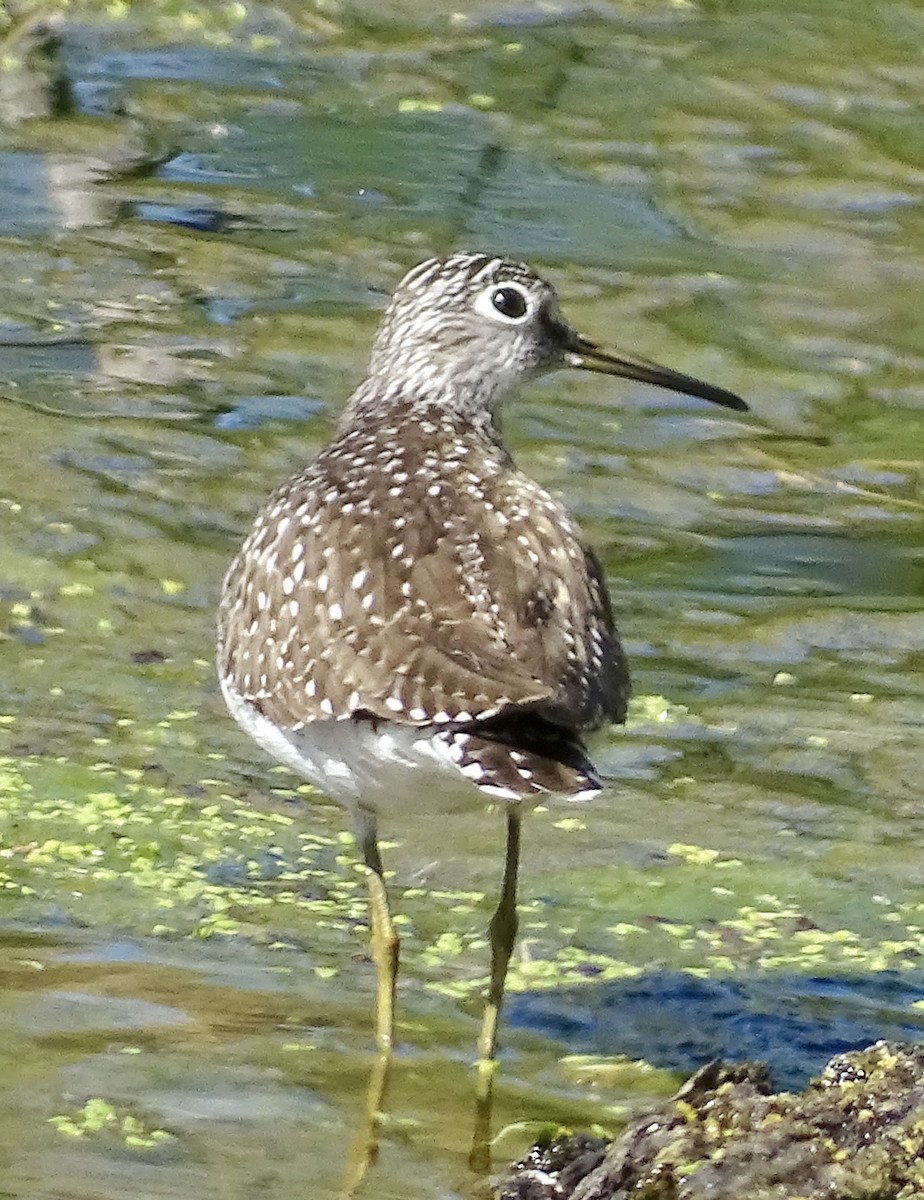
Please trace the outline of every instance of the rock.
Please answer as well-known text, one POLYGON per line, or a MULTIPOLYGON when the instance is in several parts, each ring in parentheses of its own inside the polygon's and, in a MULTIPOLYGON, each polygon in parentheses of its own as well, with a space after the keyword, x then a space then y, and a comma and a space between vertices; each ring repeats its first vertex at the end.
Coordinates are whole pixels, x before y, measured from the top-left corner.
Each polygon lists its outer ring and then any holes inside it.
POLYGON ((666 1105, 636 1117, 610 1146, 589 1137, 560 1138, 536 1149, 497 1183, 495 1200, 688 1200, 897 1200, 924 1198, 924 1047, 880 1041, 866 1050, 835 1056, 802 1093, 771 1093, 765 1068, 758 1064, 709 1064, 694 1075, 666 1105))

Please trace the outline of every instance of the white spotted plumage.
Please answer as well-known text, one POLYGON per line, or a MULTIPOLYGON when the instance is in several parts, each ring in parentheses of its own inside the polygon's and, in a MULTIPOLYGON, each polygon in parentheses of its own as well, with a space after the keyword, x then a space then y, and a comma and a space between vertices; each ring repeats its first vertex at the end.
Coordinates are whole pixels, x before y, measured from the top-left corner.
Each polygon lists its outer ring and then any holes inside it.
POLYGON ((438 775, 440 789, 454 779, 464 793, 520 802, 550 791, 581 797, 599 786, 581 742, 581 731, 624 718, 629 681, 597 562, 559 501, 515 468, 497 430, 496 409, 512 385, 564 362, 562 347, 545 331, 564 329, 552 289, 526 266, 480 255, 457 255, 415 267, 398 288, 376 337, 369 373, 347 405, 337 435, 310 467, 271 496, 226 579, 220 622, 219 665, 223 692, 236 719, 272 754, 339 799, 376 810, 396 783, 383 768, 376 783, 375 761, 438 775), (515 286, 549 327, 494 328, 483 298, 492 284, 515 286))
MULTIPOLYGON (((456 255, 418 265, 399 284, 376 335, 368 375, 347 404, 335 437, 309 468, 279 488, 267 503, 226 576, 219 618, 218 667, 224 698, 237 721, 270 755, 349 807, 370 887, 371 947, 377 970, 376 1033, 380 1064, 366 1107, 380 1111, 392 1044, 399 941, 388 907, 376 822, 384 808, 431 814, 490 798, 506 805, 507 838, 500 900, 490 926, 491 984, 478 1049, 484 1066, 494 1058, 498 1017, 515 936, 521 805, 553 792, 580 801, 601 787, 581 739, 584 731, 625 717, 629 681, 599 564, 559 502, 516 468, 502 442, 497 414, 502 399, 520 382, 562 365, 582 366, 666 386, 741 410, 747 406, 730 393, 632 356, 607 354, 566 326, 551 287, 524 265, 483 255, 456 255)), ((472 1165, 489 1165, 491 1071, 481 1069, 472 1165)), ((366 1163, 374 1160, 374 1139, 364 1147, 366 1163)))

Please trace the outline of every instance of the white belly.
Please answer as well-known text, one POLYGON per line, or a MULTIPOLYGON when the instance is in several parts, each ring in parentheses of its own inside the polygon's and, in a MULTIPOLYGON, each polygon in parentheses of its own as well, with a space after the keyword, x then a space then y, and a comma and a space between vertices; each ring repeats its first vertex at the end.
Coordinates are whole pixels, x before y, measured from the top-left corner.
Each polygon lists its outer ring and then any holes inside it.
POLYGON ((292 732, 280 728, 242 698, 227 678, 220 682, 228 708, 237 722, 268 754, 317 787, 321 793, 347 806, 352 811, 360 809, 377 813, 423 811, 437 814, 482 807, 499 799, 522 804, 522 797, 487 792, 462 774, 442 740, 430 736, 428 730, 384 721, 376 727, 371 721, 333 720, 313 721, 292 732))

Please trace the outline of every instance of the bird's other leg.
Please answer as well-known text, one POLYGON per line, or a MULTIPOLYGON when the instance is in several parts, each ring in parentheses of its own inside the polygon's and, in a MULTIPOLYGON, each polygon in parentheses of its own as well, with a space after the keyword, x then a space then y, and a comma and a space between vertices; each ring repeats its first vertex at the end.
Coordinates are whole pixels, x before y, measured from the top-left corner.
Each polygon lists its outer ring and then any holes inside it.
POLYGON ((361 809, 356 817, 356 835, 361 849, 366 873, 370 907, 371 952, 376 971, 375 1025, 377 1053, 366 1091, 362 1124, 348 1153, 343 1190, 343 1197, 351 1197, 377 1159, 379 1150, 379 1135, 383 1117, 393 1043, 394 1006, 399 957, 399 942, 390 913, 377 837, 375 814, 361 809))
POLYGON ((520 810, 511 807, 507 813, 507 837, 504 874, 499 901, 489 926, 491 953, 491 969, 489 989, 478 1046, 475 1123, 472 1146, 469 1158, 471 1169, 484 1175, 490 1167, 491 1124, 498 1026, 508 968, 518 928, 517 903, 517 890, 520 844, 520 810))
POLYGON ((384 879, 383 866, 378 845, 375 815, 365 810, 360 810, 357 819, 357 838, 360 844, 366 871, 370 905, 371 951, 376 970, 376 994, 375 1013, 376 1045, 381 1054, 391 1050, 393 1040, 395 995, 399 961, 399 941, 391 916, 384 879))

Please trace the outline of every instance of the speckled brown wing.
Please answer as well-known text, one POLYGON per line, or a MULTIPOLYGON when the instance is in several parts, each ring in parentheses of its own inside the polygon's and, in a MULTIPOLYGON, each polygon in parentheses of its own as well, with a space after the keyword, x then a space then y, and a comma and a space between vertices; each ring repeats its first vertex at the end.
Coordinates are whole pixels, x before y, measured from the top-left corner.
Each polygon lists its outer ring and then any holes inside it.
POLYGON ((310 721, 357 714, 419 725, 487 719, 511 706, 528 706, 556 724, 581 729, 624 719, 628 677, 597 563, 563 509, 543 489, 512 468, 505 453, 488 440, 454 427, 437 438, 417 423, 397 446, 391 430, 354 430, 327 448, 313 467, 272 496, 226 580, 219 665, 241 695, 282 728, 295 729, 310 721))

